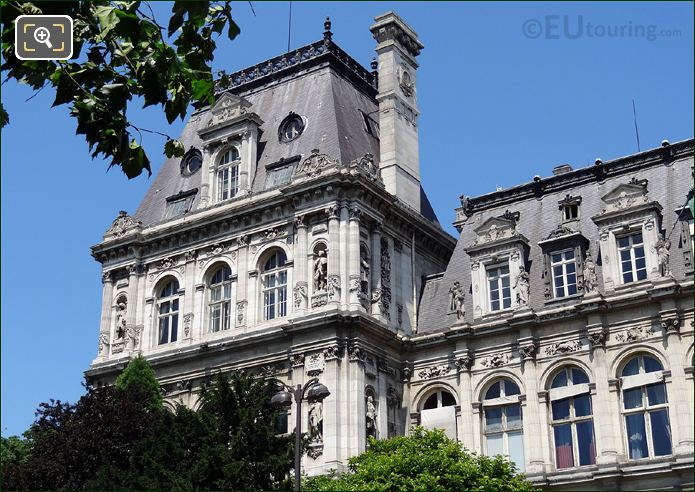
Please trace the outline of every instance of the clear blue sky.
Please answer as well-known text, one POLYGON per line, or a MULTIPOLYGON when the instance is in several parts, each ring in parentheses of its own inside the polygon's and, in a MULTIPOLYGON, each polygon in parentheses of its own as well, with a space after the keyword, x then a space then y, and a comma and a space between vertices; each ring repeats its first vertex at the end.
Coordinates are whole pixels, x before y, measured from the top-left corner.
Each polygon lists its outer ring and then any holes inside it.
MULTIPOLYGON (((368 29, 375 15, 395 9, 418 33, 425 47, 419 58, 420 150, 422 180, 441 222, 453 233, 451 225, 460 194, 477 195, 530 180, 536 174, 548 176, 555 165, 569 163, 576 167, 591 164, 597 156, 606 160, 636 152, 631 99, 636 101, 642 149, 658 146, 663 138, 675 141, 693 137, 693 3, 503 3, 293 2, 292 48, 321 39, 325 15, 331 15, 335 42, 368 68, 375 44, 368 29), (563 33, 565 19, 570 30, 563 33)), ((74 401, 83 393, 82 374, 96 354, 101 295, 100 266, 90 257, 89 246, 97 243, 120 209, 133 212, 153 179, 142 176, 129 182, 117 169, 106 173, 106 163, 90 160, 85 142, 74 134, 75 125, 65 107, 50 109, 54 94, 48 89, 27 103, 31 91, 9 82, 2 87, 2 100, 11 117, 11 124, 2 133, 2 435, 21 434, 33 421, 36 405, 51 398, 74 401)), ((244 1, 233 4, 242 33, 234 42, 221 42, 215 62, 216 69, 238 70, 284 52, 287 45, 288 4, 253 2, 256 17, 244 1)), ((183 124, 168 125, 158 110, 132 111, 140 126, 177 135, 183 124)), ((145 135, 145 143, 156 173, 161 162, 161 138, 145 135)), ((162 19, 169 10, 168 1, 155 6, 162 19)))

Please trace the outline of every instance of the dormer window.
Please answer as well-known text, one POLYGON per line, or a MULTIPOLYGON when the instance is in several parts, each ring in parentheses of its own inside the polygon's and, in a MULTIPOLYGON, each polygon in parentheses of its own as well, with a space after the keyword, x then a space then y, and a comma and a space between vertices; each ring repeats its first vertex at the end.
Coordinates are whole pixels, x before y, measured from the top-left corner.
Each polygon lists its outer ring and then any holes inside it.
POLYGON ((643 280, 647 278, 644 243, 643 242, 643 236, 641 232, 637 232, 629 235, 617 238, 617 244, 620 257, 620 264, 623 283, 628 283, 643 280))
POLYGON ((563 211, 563 215, 564 221, 576 220, 579 216, 579 205, 574 204, 564 206, 563 211))
POLYGON ((238 193, 239 187, 239 176, 240 154, 237 146, 232 146, 223 152, 218 162, 217 175, 218 201, 226 200, 234 197, 238 193))
POLYGON ((581 202, 581 197, 577 197, 567 194, 563 199, 558 202, 561 213, 561 222, 567 222, 577 220, 579 219, 579 210, 581 202))
POLYGON ((167 205, 166 203, 165 219, 176 218, 189 212, 198 189, 196 188, 188 191, 182 191, 175 195, 171 196, 166 199, 167 205))
POLYGON ((296 139, 302 134, 305 127, 304 120, 298 115, 290 112, 290 115, 284 119, 279 128, 279 136, 281 141, 285 142, 289 142, 296 139))

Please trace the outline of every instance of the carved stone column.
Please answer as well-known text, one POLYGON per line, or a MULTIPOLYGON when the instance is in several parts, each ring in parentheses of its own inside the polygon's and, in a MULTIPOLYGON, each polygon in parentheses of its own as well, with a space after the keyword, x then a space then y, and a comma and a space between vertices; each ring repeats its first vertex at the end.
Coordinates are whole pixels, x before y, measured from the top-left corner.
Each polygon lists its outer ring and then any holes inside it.
POLYGON ((353 203, 349 209, 348 253, 349 294, 349 299, 350 309, 361 309, 360 298, 359 300, 360 290, 360 235, 359 231, 361 214, 361 210, 353 203))
POLYGON ((342 309, 348 309, 349 284, 348 261, 349 256, 348 229, 349 214, 347 204, 343 201, 339 207, 340 241, 340 250, 339 254, 340 260, 341 288, 341 293, 340 300, 342 309))
POLYGON ((247 234, 237 238, 237 274, 238 282, 236 296, 236 302, 234 314, 235 318, 235 325, 238 327, 249 326, 249 311, 251 311, 248 300, 250 294, 248 286, 249 279, 248 270, 249 272, 248 257, 248 243, 249 239, 247 234))
POLYGON ((111 328, 111 310, 113 299, 113 294, 114 284, 113 277, 111 272, 104 272, 102 275, 103 290, 102 295, 102 304, 100 324, 100 330, 98 346, 98 357, 104 357, 108 356, 110 344, 112 339, 111 328))
POLYGON ((309 289, 308 290, 307 269, 307 240, 308 242, 306 219, 303 214, 295 218, 295 226, 297 233, 297 256, 295 262, 295 284, 293 290, 293 299, 295 312, 299 315, 303 314, 307 308, 307 301, 309 289))
POLYGON ((540 401, 539 397, 538 376, 538 370, 533 356, 535 352, 535 344, 528 340, 519 348, 524 360, 523 369, 523 381, 526 393, 526 400, 522 403, 523 409, 524 440, 526 465, 525 472, 529 475, 542 475, 545 471, 543 451, 542 428, 545 422, 542 410, 542 406, 546 405, 545 401, 540 401))
POLYGON ((239 169, 239 194, 245 194, 249 192, 251 183, 253 182, 254 172, 256 165, 257 159, 256 155, 257 151, 257 131, 256 127, 252 126, 243 133, 241 143, 241 165, 239 169))
POLYGON ((340 351, 338 345, 331 345, 323 350, 323 355, 325 363, 324 373, 321 378, 323 383, 328 387, 332 394, 323 401, 324 423, 324 465, 328 468, 338 469, 340 460, 340 451, 342 447, 343 419, 343 408, 344 404, 343 395, 340 391, 340 368, 339 361, 340 351))
POLYGON ((341 269, 340 260, 341 256, 340 245, 340 222, 339 215, 340 211, 337 205, 331 205, 325 210, 328 217, 328 234, 329 238, 328 251, 328 266, 327 271, 328 275, 327 280, 328 302, 338 306, 341 300, 341 293, 342 287, 340 271, 341 269))
POLYGON ((379 319, 382 319, 381 312, 381 298, 382 292, 381 269, 381 224, 375 223, 371 232, 371 285, 371 304, 372 314, 379 319))
POLYGON ((214 188, 215 154, 216 146, 207 145, 203 147, 202 156, 203 160, 201 172, 200 208, 204 208, 210 205, 214 202, 212 195, 214 188))

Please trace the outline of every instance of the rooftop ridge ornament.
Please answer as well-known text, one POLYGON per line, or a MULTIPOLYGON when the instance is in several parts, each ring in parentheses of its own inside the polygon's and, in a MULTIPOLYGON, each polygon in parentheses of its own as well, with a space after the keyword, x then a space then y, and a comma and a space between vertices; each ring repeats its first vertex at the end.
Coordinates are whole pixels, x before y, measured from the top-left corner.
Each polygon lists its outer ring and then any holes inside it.
POLYGON ((324 41, 327 43, 331 41, 332 39, 332 34, 331 30, 332 22, 331 22, 329 17, 327 16, 325 21, 324 22, 324 41))
MULTIPOLYGON (((218 95, 231 89, 235 89, 250 84, 256 84, 268 83, 279 80, 278 74, 286 75, 290 73, 293 67, 298 67, 306 62, 328 56, 332 58, 349 71, 359 80, 365 83, 371 88, 376 89, 376 77, 368 70, 362 66, 332 41, 332 33, 328 29, 324 34, 324 39, 261 62, 255 65, 219 78, 215 82, 215 94, 218 95)), ((330 23, 330 19, 325 22, 330 23)))

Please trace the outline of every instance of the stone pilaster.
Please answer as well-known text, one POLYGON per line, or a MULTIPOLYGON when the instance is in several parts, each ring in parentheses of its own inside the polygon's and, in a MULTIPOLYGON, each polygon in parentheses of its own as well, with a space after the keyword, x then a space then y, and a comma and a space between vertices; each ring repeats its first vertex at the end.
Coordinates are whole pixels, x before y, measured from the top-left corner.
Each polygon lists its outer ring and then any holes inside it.
POLYGON ((98 357, 104 358, 109 355, 110 344, 114 335, 111 332, 111 307, 113 300, 113 294, 114 284, 113 277, 111 272, 104 272, 102 275, 103 290, 102 291, 102 306, 100 322, 100 328, 98 344, 98 357))
POLYGON ((329 303, 335 306, 339 305, 341 301, 342 282, 341 281, 341 237, 340 210, 337 205, 332 205, 326 209, 328 221, 328 234, 329 238, 328 251, 327 286, 329 303))
POLYGON ((361 211, 356 204, 352 204, 349 209, 348 242, 348 264, 349 286, 349 301, 350 309, 359 310, 361 306, 359 297, 360 293, 360 236, 359 229, 360 225, 361 211))
POLYGON ((340 450, 342 442, 341 435, 342 428, 341 423, 343 419, 342 408, 344 404, 343 395, 340 391, 340 374, 339 349, 337 345, 333 345, 323 350, 324 360, 324 372, 321 378, 331 393, 329 397, 325 399, 323 404, 324 426, 324 463, 327 468, 337 469, 341 466, 340 459, 340 450))
POLYGON ((309 291, 307 270, 308 266, 307 253, 308 255, 308 238, 306 218, 303 214, 295 218, 295 225, 297 236, 297 251, 295 263, 295 284, 293 288, 293 300, 295 313, 299 315, 304 314, 307 308, 309 291))
POLYGON ((620 413, 619 401, 616 400, 618 393, 612 394, 609 384, 610 377, 606 351, 595 348, 593 352, 593 369, 596 388, 596 394, 592 396, 596 450, 596 461, 599 466, 613 464, 617 462, 618 449, 616 443, 620 442, 620 426, 616 427, 613 416, 620 413))
POLYGON ((371 292, 371 312, 377 319, 382 319, 381 312, 382 278, 381 280, 381 242, 382 232, 380 223, 375 223, 371 232, 371 292))
POLYGON ((340 235, 340 244, 341 244, 339 256, 340 256, 341 288, 341 309, 347 309, 349 305, 349 253, 350 249, 349 240, 349 213, 347 203, 343 202, 339 205, 340 235))
MULTIPOLYGON (((543 451, 545 448, 542 438, 542 427, 547 427, 541 413, 541 407, 547 406, 546 401, 539 401, 538 374, 537 367, 534 359, 530 357, 523 363, 523 382, 526 393, 526 397, 522 404, 522 414, 524 434, 525 473, 530 475, 541 474, 545 471, 543 451)), ((524 347, 534 346, 528 344, 524 347)), ((529 353, 529 348, 525 353, 529 353)))

